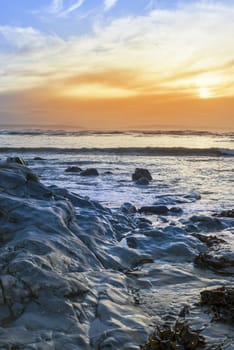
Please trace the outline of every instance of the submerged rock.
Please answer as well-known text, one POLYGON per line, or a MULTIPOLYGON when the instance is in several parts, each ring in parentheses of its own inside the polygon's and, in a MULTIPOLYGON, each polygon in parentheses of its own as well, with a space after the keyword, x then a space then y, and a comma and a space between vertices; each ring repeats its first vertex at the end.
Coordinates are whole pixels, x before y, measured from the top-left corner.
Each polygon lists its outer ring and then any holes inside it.
POLYGON ((90 168, 85 170, 84 170, 80 172, 80 175, 83 176, 98 176, 99 174, 98 170, 94 168, 90 168))
POLYGON ((149 181, 153 180, 152 176, 148 170, 146 169, 140 168, 136 168, 134 173, 132 175, 132 180, 134 181, 138 181, 142 178, 143 179, 147 179, 149 181))

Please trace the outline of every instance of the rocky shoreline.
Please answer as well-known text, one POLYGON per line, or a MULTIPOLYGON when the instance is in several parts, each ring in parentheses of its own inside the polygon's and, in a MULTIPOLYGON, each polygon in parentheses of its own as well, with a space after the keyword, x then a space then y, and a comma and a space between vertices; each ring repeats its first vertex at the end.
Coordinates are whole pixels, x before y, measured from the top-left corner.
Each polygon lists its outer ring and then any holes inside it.
MULTIPOLYGON (((180 227, 167 224, 158 228, 153 227, 147 213, 155 215, 182 215, 180 211, 166 210, 155 206, 136 210, 128 202, 116 211, 112 211, 97 202, 54 186, 45 187, 36 175, 24 165, 11 161, 0 163, 0 339, 0 350, 22 349, 29 350, 54 349, 58 350, 115 349, 136 350, 148 342, 157 322, 164 322, 163 316, 159 321, 159 315, 151 316, 150 311, 151 307, 146 297, 142 303, 142 295, 154 289, 172 283, 192 283, 197 279, 195 270, 190 277, 178 267, 187 264, 192 267, 195 258, 198 268, 212 270, 212 273, 231 275, 234 267, 233 253, 228 246, 219 250, 218 245, 225 245, 225 237, 219 237, 224 241, 216 241, 207 247, 207 242, 202 241, 200 233, 218 232, 233 226, 234 221, 232 217, 206 217, 192 216, 189 221, 181 216, 180 227), (166 266, 176 260, 179 265, 169 271, 167 277, 166 266)), ((212 278, 207 282, 206 278, 199 284, 205 287, 214 285, 212 278)), ((183 307, 183 303, 178 306, 178 311, 183 307)), ((227 336, 223 335, 224 343, 227 336)), ((227 277, 226 282, 232 282, 227 277)))

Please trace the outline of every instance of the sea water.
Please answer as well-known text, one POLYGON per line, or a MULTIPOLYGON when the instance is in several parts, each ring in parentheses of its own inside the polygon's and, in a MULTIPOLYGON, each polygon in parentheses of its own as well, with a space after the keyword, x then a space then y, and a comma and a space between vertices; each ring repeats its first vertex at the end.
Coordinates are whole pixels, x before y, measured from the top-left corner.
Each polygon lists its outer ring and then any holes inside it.
POLYGON ((218 133, 182 131, 154 131, 102 132, 58 130, 6 128, 0 130, 0 157, 15 156, 22 156, 33 169, 40 175, 43 182, 48 185, 54 184, 79 194, 95 199, 112 208, 116 208, 124 202, 130 202, 137 206, 143 205, 150 205, 155 202, 166 204, 167 199, 180 196, 188 195, 193 192, 198 192, 202 199, 191 206, 182 205, 185 212, 217 211, 231 208, 233 203, 234 147, 234 133, 218 133), (146 168, 151 172, 154 180, 147 186, 137 186, 132 182, 131 175, 137 167, 146 168), (92 167, 97 169, 101 176, 89 179, 65 171, 68 166, 78 166, 84 169, 92 167), (35 156, 41 158, 41 160, 35 160, 35 156))

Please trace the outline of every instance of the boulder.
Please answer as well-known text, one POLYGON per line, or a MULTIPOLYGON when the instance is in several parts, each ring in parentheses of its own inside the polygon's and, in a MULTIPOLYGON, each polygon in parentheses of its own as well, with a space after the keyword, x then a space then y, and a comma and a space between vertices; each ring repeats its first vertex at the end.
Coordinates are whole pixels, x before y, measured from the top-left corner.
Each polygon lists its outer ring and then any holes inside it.
POLYGON ((122 208, 120 208, 123 213, 128 215, 135 214, 137 211, 136 207, 130 203, 127 202, 125 203, 120 207, 122 208))
POLYGON ((138 211, 140 213, 151 214, 164 215, 168 214, 169 210, 167 206, 159 205, 154 205, 152 206, 145 206, 141 207, 138 211))
POLYGON ((144 177, 141 177, 135 181, 137 185, 148 185, 149 183, 149 182, 148 178, 144 177))
POLYGON ((65 168, 65 172, 73 172, 78 173, 82 171, 82 169, 80 167, 76 166, 69 166, 66 170, 65 168))
POLYGON ((89 168, 87 169, 86 169, 80 172, 80 175, 83 176, 98 176, 99 174, 98 170, 94 168, 89 168))
POLYGON ((140 180, 138 179, 144 178, 148 180, 149 181, 153 180, 153 179, 150 173, 147 169, 141 168, 136 168, 134 174, 132 174, 132 180, 135 181, 140 180))

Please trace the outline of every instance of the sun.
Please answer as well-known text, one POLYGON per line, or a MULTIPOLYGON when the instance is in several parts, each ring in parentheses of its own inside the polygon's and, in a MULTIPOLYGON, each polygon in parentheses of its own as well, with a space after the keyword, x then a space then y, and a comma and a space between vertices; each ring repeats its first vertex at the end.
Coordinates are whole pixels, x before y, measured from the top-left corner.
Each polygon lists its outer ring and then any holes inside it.
POLYGON ((199 97, 203 99, 207 99, 211 97, 211 93, 209 88, 205 87, 200 87, 198 91, 198 93, 199 97))

